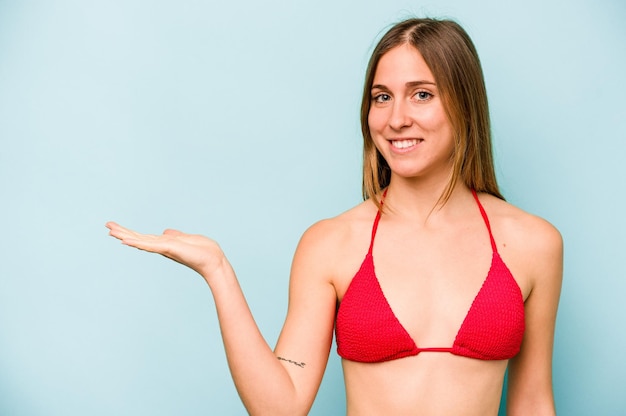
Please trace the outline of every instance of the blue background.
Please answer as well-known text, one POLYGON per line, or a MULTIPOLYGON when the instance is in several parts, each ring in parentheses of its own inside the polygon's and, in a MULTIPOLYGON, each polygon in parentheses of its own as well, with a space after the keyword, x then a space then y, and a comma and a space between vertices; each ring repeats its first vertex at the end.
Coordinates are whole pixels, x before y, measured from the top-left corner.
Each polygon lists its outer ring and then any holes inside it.
MULTIPOLYGON (((200 277, 166 259, 128 249, 107 236, 104 222, 114 220, 142 231, 158 233, 168 226, 217 238, 234 265, 258 323, 270 344, 275 344, 285 314, 290 260, 301 233, 313 222, 339 213, 360 202, 360 139, 358 109, 364 68, 373 44, 385 26, 409 15, 455 17, 473 37, 482 59, 491 104, 497 168, 503 190, 509 201, 554 223, 565 238, 565 276, 555 342, 554 383, 558 410, 561 415, 613 415, 626 413, 623 376, 626 372, 625 277, 624 163, 626 132, 626 2, 606 0, 550 1, 352 1, 320 0, 313 2, 240 0, 235 2, 119 0, 97 1, 0 1, 0 415, 237 415, 245 413, 229 376, 209 290, 200 277)), ((326 375, 311 415, 340 415, 346 411, 340 363, 333 349, 326 375)))

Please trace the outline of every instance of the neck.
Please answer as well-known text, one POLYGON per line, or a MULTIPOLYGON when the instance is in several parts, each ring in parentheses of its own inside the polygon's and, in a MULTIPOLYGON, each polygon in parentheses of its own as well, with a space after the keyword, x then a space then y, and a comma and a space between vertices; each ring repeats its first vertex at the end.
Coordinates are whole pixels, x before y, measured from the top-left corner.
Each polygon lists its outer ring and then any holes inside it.
POLYGON ((455 212, 459 206, 471 196, 471 190, 460 180, 458 180, 450 195, 450 197, 446 202, 442 202, 441 199, 447 185, 447 181, 431 182, 408 180, 404 178, 391 178, 384 204, 389 213, 400 216, 415 219, 421 219, 424 223, 434 216, 443 216, 455 212))

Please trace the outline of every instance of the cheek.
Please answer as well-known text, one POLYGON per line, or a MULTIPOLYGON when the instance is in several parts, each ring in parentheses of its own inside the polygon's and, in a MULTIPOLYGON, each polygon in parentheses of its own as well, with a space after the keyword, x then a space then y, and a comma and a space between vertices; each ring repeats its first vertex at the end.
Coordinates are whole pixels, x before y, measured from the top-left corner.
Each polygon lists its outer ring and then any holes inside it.
POLYGON ((371 134, 373 135, 377 132, 381 131, 384 126, 385 122, 380 111, 376 111, 375 109, 371 109, 368 115, 368 124, 371 134))
POLYGON ((447 118, 445 114, 440 108, 432 107, 427 107, 413 113, 413 119, 423 128, 432 131, 442 131, 448 123, 447 118))
POLYGON ((453 130, 450 122, 445 114, 437 114, 432 117, 423 125, 425 129, 429 130, 431 134, 435 135, 444 142, 453 141, 453 130))

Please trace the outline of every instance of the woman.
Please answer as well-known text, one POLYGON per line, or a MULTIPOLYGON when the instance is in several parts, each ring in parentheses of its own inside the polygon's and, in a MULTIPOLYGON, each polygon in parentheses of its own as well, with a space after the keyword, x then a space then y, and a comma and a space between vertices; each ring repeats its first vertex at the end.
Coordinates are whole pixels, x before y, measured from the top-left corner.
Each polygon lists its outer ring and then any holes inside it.
POLYGON ((336 324, 337 350, 343 359, 348 415, 497 415, 505 370, 509 369, 507 408, 509 415, 548 415, 555 414, 551 382, 552 343, 562 272, 562 240, 552 225, 505 202, 497 188, 492 160, 487 99, 478 56, 468 35, 455 22, 413 18, 393 26, 375 47, 366 75, 361 117, 364 140, 364 202, 335 218, 320 221, 303 234, 292 264, 287 318, 273 352, 258 330, 231 267, 217 243, 205 237, 168 230, 157 236, 140 234, 109 222, 110 234, 135 248, 162 254, 201 273, 213 293, 228 360, 236 387, 249 413, 261 415, 304 415, 310 409, 324 372, 336 324))

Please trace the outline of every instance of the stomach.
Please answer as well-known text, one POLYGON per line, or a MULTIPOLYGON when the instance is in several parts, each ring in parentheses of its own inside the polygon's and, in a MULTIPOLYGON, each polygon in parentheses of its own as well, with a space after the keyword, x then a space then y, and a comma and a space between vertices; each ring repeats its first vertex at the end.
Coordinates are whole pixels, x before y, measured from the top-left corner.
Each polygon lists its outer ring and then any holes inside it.
POLYGON ((422 415, 433 416, 441 415, 470 416, 497 416, 502 390, 504 375, 508 361, 486 361, 457 356, 444 352, 422 352, 416 356, 380 363, 362 363, 342 360, 346 390, 347 416, 354 416, 406 416, 422 415))

